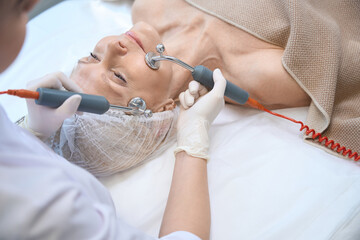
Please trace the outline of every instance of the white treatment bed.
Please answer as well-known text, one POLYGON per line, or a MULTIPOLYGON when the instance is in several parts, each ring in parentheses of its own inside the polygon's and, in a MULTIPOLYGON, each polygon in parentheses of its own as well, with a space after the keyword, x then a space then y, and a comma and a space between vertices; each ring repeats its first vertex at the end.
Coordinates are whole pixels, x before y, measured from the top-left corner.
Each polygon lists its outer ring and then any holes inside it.
MULTIPOLYGON (((217 118, 210 130, 211 140, 211 158, 208 165, 212 221, 211 240, 251 239, 268 240, 295 240, 360 239, 360 166, 352 161, 338 158, 308 144, 304 143, 298 125, 260 111, 227 105, 217 118)), ((0 76, 0 90, 24 88, 27 81, 40 77, 51 72, 61 70, 68 74, 79 58, 88 55, 100 38, 110 34, 120 34, 131 27, 131 1, 105 2, 98 0, 74 0, 61 3, 47 10, 30 21, 28 25, 28 33, 23 50, 14 64, 0 76)), ((138 167, 100 180, 111 192, 119 215, 130 224, 154 236, 158 233, 169 190, 174 162, 173 150, 174 145, 157 158, 138 167)), ((13 121, 26 114, 25 100, 9 96, 0 96, 0 101, 13 121)), ((307 108, 281 109, 278 112, 302 121, 306 119, 307 108)))

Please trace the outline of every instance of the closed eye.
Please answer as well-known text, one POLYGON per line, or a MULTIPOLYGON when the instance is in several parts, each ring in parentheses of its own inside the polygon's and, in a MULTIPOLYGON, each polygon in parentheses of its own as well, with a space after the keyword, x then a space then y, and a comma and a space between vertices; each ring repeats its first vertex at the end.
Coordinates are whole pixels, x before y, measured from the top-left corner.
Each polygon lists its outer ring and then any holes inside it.
POLYGON ((94 59, 98 61, 100 61, 100 60, 94 53, 90 52, 90 56, 94 59))
POLYGON ((114 75, 121 80, 126 83, 127 83, 127 82, 123 76, 121 74, 114 72, 114 75))
MULTIPOLYGON (((125 83, 127 83, 127 82, 123 76, 121 74, 114 72, 115 77, 116 77, 121 80, 125 83)), ((97 61, 100 62, 101 60, 92 52, 90 52, 90 54, 91 58, 92 58, 97 61)))

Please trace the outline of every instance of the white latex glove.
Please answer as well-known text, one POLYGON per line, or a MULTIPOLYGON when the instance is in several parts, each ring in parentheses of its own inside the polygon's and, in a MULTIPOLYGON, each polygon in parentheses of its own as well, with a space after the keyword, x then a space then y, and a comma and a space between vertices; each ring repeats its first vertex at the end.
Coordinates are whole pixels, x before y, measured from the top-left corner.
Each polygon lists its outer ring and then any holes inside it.
POLYGON ((187 109, 192 106, 195 102, 195 100, 201 96, 205 95, 208 91, 205 87, 198 82, 193 80, 193 81, 190 82, 188 88, 185 92, 180 93, 179 98, 181 105, 184 109, 187 109))
POLYGON ((218 68, 213 72, 214 88, 209 92, 201 97, 201 93, 204 93, 203 86, 194 87, 191 91, 188 88, 189 93, 181 93, 179 97, 181 104, 181 108, 179 118, 177 124, 178 131, 177 134, 177 147, 174 152, 177 153, 183 151, 192 156, 208 160, 209 139, 208 132, 210 125, 224 106, 224 93, 226 85, 226 81, 222 75, 220 70, 218 68), (190 104, 192 98, 196 101, 196 96, 200 96, 194 105, 190 104), (185 107, 190 107, 189 109, 185 110, 185 107), (197 93, 193 91, 197 88, 197 93), (186 97, 188 99, 187 103, 186 97))
MULTIPOLYGON (((23 125, 24 126, 37 136, 44 139, 50 136, 54 133, 60 128, 62 124, 65 119, 72 116, 76 112, 79 105, 81 101, 81 95, 74 95, 69 98, 59 107, 55 109, 39 105, 37 105, 33 99, 27 99, 28 116, 23 125)), ((27 89, 34 91, 38 88, 42 87, 46 88, 50 88, 62 90, 66 89, 70 91, 77 92, 82 92, 81 88, 68 78, 64 73, 60 72, 55 72, 47 75, 39 79, 31 81, 27 84, 27 89)))

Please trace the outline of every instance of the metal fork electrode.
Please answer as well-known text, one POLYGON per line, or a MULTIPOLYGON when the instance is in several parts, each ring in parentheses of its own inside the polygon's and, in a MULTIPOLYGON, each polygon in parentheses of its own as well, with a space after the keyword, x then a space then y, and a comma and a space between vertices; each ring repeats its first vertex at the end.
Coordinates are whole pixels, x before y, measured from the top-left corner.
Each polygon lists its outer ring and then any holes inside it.
POLYGON ((160 61, 163 60, 170 61, 179 65, 187 69, 193 73, 195 70, 193 67, 178 59, 174 57, 163 55, 163 53, 165 50, 165 49, 164 45, 160 43, 156 47, 157 52, 161 55, 159 56, 152 52, 147 53, 145 57, 145 60, 148 66, 151 68, 155 70, 159 69, 160 65, 160 61))
POLYGON ((146 117, 151 117, 153 112, 149 109, 146 109, 146 103, 142 98, 138 97, 131 99, 127 106, 111 105, 106 98, 102 96, 79 93, 72 92, 46 88, 39 88, 36 90, 39 94, 39 98, 35 100, 35 103, 40 105, 47 106, 52 108, 56 108, 62 105, 66 99, 74 95, 80 95, 82 98, 79 106, 78 111, 98 114, 102 114, 106 112, 111 108, 115 108, 123 111, 126 113, 133 115, 143 115, 146 117))
MULTIPOLYGON (((165 50, 164 45, 160 43, 156 46, 156 50, 161 55, 159 56, 152 52, 148 52, 145 57, 145 62, 150 68, 155 70, 159 69, 160 65, 160 61, 164 60, 172 62, 177 64, 189 70, 192 75, 194 80, 200 83, 210 90, 212 89, 214 85, 213 76, 213 72, 209 69, 204 66, 200 65, 193 67, 178 59, 174 57, 162 55, 165 50)), ((244 90, 240 88, 231 82, 227 81, 225 92, 225 96, 231 99, 240 104, 245 104, 249 98, 249 94, 244 90)))

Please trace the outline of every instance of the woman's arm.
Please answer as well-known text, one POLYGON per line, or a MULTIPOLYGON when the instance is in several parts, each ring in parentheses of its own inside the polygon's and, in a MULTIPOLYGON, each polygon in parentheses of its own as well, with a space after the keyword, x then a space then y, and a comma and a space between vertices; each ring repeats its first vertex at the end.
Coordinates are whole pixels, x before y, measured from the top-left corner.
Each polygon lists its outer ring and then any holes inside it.
POLYGON ((177 125, 177 148, 175 149, 176 159, 170 192, 160 231, 160 237, 176 231, 185 231, 190 232, 198 236, 202 239, 209 239, 210 231, 210 208, 207 175, 207 164, 209 144, 209 139, 208 132, 210 125, 221 110, 224 105, 224 93, 226 85, 226 81, 219 70, 215 69, 213 76, 215 84, 213 89, 208 93, 202 89, 198 83, 195 91, 191 89, 195 86, 190 84, 189 90, 180 94, 179 98, 182 105, 177 125), (206 94, 199 98, 193 106, 194 99, 204 94, 206 94))
POLYGON ((176 159, 172 182, 168 200, 160 232, 160 237, 176 231, 187 231, 193 233, 203 239, 209 239, 210 229, 210 207, 208 187, 207 176, 207 162, 203 159, 192 157, 183 151, 176 154, 176 159))

